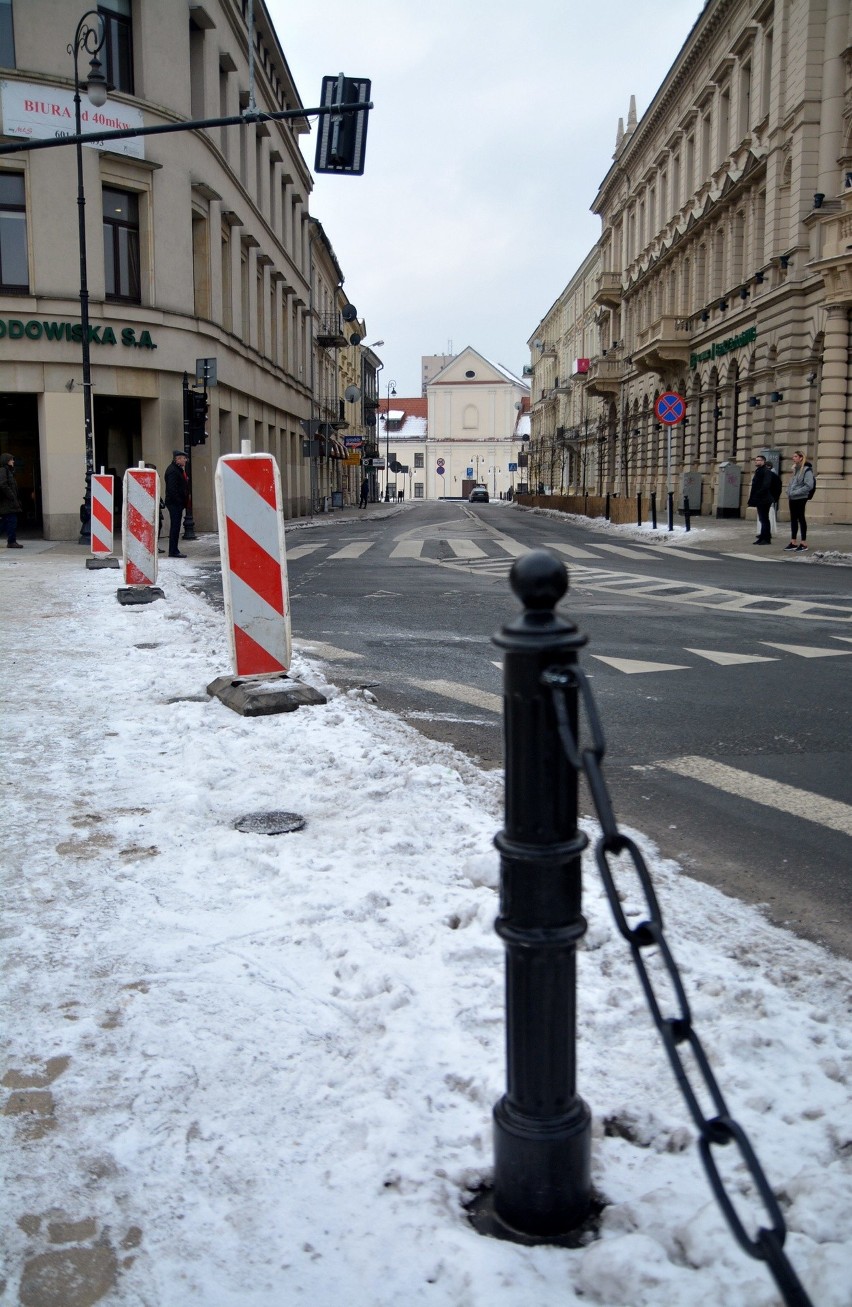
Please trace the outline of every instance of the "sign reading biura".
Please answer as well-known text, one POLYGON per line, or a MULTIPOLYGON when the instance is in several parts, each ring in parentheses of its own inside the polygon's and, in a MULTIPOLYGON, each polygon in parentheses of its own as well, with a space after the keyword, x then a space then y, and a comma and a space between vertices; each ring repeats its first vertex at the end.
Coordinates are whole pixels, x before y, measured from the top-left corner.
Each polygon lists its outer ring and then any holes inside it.
MULTIPOLYGON (((26 321, 12 318, 0 319, 0 339, 20 340, 25 338, 34 341, 43 340, 82 343, 83 335, 81 322, 63 322, 31 319, 26 321)), ((119 341, 124 346, 151 349, 157 348, 148 330, 141 330, 138 335, 135 328, 130 326, 116 327, 90 324, 88 330, 88 340, 90 344, 116 345, 119 341)))

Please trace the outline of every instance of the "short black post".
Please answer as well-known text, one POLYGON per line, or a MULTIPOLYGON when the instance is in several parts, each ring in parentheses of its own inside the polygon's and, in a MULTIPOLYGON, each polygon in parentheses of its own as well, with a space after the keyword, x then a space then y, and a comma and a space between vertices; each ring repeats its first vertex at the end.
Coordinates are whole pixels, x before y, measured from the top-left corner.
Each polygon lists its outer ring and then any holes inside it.
POLYGON ((669 491, 667 496, 668 512, 668 531, 672 533, 674 526, 674 495, 672 491, 669 491))
MULTIPOLYGON (((509 580, 525 609, 493 638, 504 651, 505 828, 494 840, 501 854, 500 914, 495 927, 506 947, 506 1014, 507 1092, 494 1108, 495 1169, 488 1224, 474 1221, 484 1232, 524 1242, 551 1242, 577 1228, 589 1215, 591 1203, 591 1123, 588 1105, 576 1094, 576 945, 587 929, 581 910, 581 855, 588 839, 577 829, 578 777, 560 742, 551 692, 541 679, 547 669, 571 668, 587 638, 553 610, 569 586, 563 563, 546 550, 536 550, 515 562, 509 580)), ((577 738, 577 689, 566 690, 569 722, 577 738)))
POLYGON ((610 520, 610 494, 611 493, 607 492, 605 498, 605 516, 606 520, 610 520))
POLYGON ((653 530, 657 530, 657 514, 656 491, 652 491, 650 494, 650 506, 652 526, 653 530))
POLYGON ((685 529, 688 533, 691 529, 690 516, 690 507, 689 498, 685 496, 684 501, 685 529))
POLYGON ((642 525, 642 499, 641 492, 637 492, 637 524, 640 528, 642 525))

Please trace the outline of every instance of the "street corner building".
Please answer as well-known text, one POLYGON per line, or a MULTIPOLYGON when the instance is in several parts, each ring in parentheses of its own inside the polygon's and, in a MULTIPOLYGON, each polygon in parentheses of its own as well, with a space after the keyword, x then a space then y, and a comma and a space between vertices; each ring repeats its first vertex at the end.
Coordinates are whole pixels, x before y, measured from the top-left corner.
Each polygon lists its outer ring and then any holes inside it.
POLYGON ((601 237, 529 337, 531 389, 530 489, 545 495, 628 497, 672 492, 693 511, 722 517, 744 515, 754 454, 762 451, 787 483, 795 450, 804 450, 818 478, 818 493, 807 509, 814 522, 852 522, 852 408, 849 403, 852 288, 852 10, 848 0, 707 0, 672 66, 641 119, 632 98, 591 208, 601 219, 601 237), (669 391, 685 400, 685 421, 666 425, 655 405, 669 391))
POLYGON ((109 89, 106 103, 96 108, 86 95, 91 53, 80 44, 74 59, 75 27, 87 8, 56 0, 0 0, 0 147, 75 135, 75 78, 79 85, 83 133, 188 124, 185 131, 0 154, 0 444, 15 455, 23 510, 20 525, 48 539, 71 539, 79 534, 88 460, 119 478, 142 461, 164 471, 174 447, 185 444, 185 391, 207 389, 206 438, 191 449, 194 522, 201 530, 215 530, 214 471, 219 455, 240 451, 243 442, 274 455, 280 467, 285 517, 300 515, 337 494, 357 497, 359 467, 335 433, 347 427, 364 435, 362 395, 374 402, 377 356, 359 346, 362 336, 334 331, 331 346, 318 328, 344 322, 343 278, 328 237, 308 211, 312 177, 299 146, 311 123, 301 110, 320 99, 301 101, 263 0, 253 0, 253 59, 246 0, 102 0, 86 20, 104 39, 99 56, 109 89), (86 441, 81 281, 85 251, 92 437, 86 441), (262 113, 293 112, 288 119, 191 126, 242 114, 252 104, 262 113), (337 377, 353 375, 360 403, 344 405, 337 377), (80 239, 77 210, 84 197, 85 241, 80 239))

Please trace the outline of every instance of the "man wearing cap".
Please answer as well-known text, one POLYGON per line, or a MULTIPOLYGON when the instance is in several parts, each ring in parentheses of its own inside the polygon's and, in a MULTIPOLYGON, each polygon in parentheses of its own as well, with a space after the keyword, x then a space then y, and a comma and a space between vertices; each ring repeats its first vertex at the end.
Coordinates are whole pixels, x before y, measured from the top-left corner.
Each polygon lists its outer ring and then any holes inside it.
POLYGON ((178 548, 179 536, 183 514, 187 506, 189 489, 186 471, 187 458, 183 450, 173 450, 173 460, 165 471, 165 505, 169 512, 170 518, 169 543, 168 557, 181 558, 187 557, 178 548))

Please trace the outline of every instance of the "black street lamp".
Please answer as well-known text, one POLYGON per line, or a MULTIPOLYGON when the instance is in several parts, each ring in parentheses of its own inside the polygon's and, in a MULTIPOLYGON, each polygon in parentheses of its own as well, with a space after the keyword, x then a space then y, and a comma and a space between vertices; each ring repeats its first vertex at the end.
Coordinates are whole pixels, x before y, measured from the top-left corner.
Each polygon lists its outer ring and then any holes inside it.
POLYGON ((396 392, 395 381, 389 380, 387 384, 387 394, 386 417, 385 429, 386 433, 386 480, 385 499, 387 503, 390 499, 389 486, 390 467, 389 452, 389 431, 390 409, 390 399, 391 395, 396 396, 396 392))
MULTIPOLYGON (((84 189, 82 145, 78 139, 76 146, 80 281, 80 302, 86 471, 79 543, 89 544, 91 536, 91 482, 94 469, 94 443, 90 355, 84 189)), ((81 104, 78 58, 81 48, 90 56, 90 67, 86 87, 87 96, 93 107, 101 107, 107 100, 108 88, 98 56, 104 44, 106 33, 104 19, 96 9, 86 11, 78 23, 73 44, 68 44, 67 51, 74 58, 74 84, 75 130, 78 137, 81 133, 81 104), (93 25, 89 25, 89 19, 95 20, 93 25)))

